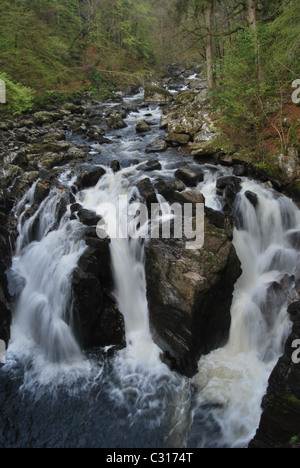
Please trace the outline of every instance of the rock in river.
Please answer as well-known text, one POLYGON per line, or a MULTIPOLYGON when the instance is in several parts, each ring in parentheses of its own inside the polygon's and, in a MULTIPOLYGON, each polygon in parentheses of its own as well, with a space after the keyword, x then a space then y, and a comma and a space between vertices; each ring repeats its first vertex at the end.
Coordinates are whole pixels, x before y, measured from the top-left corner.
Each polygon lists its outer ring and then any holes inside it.
POLYGON ((230 310, 234 286, 241 273, 240 263, 233 245, 226 236, 225 231, 214 226, 206 218, 205 223, 205 240, 203 248, 199 250, 186 250, 184 240, 176 239, 152 239, 146 246, 146 265, 147 293, 149 305, 151 327, 155 341, 165 353, 165 358, 171 367, 188 376, 194 375, 197 370, 197 363, 201 355, 209 352, 225 343, 228 337, 231 321, 230 310))

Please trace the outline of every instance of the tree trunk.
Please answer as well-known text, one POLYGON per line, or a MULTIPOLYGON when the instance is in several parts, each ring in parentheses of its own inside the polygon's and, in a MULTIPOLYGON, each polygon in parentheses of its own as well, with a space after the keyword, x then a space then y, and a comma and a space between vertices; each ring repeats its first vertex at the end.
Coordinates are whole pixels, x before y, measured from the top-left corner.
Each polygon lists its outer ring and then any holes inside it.
POLYGON ((257 28, 256 8, 256 4, 255 0, 247 0, 247 5, 248 19, 248 23, 249 27, 252 31, 256 32, 257 28))
POLYGON ((211 30, 212 12, 212 8, 208 6, 206 13, 206 28, 207 32, 206 33, 206 57, 207 67, 207 71, 208 91, 212 90, 214 84, 213 79, 212 55, 212 41, 211 30))
POLYGON ((263 84, 263 71, 260 56, 260 46, 259 39, 257 35, 257 26, 256 5, 256 1, 254 0, 247 0, 247 9, 248 25, 250 29, 256 36, 256 43, 257 61, 256 59, 257 65, 257 75, 259 84, 263 84))

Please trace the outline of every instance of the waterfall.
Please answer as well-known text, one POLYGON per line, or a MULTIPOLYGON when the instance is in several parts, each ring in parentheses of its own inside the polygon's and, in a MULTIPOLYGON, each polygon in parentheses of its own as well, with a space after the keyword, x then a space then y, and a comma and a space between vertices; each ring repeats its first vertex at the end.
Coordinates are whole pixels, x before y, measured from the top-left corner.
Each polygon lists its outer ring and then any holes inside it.
POLYGON ((111 239, 110 245, 111 257, 115 288, 114 294, 120 310, 124 317, 127 346, 123 353, 127 364, 131 362, 133 366, 140 365, 152 372, 165 367, 159 359, 160 350, 154 343, 150 332, 148 304, 146 293, 146 284, 144 264, 144 246, 139 239, 130 239, 127 231, 128 221, 128 208, 131 199, 135 199, 138 194, 137 189, 129 186, 128 176, 134 173, 135 169, 131 167, 122 170, 116 174, 106 168, 107 172, 94 188, 87 189, 79 195, 79 200, 86 208, 94 211, 104 219, 108 228, 107 232, 111 239), (112 233, 116 228, 120 230, 119 235, 112 233))
POLYGON ((7 273, 9 280, 11 294, 15 297, 14 318, 10 351, 33 358, 42 356, 44 368, 48 363, 66 365, 82 360, 81 352, 73 333, 71 285, 72 273, 86 247, 85 242, 81 240, 82 232, 82 225, 76 221, 71 221, 68 211, 57 225, 58 215, 63 198, 60 190, 54 188, 35 211, 33 197, 35 185, 31 190, 26 194, 16 208, 15 212, 18 217, 19 236, 17 240, 16 251, 11 268, 7 273))
POLYGON ((215 446, 244 447, 254 435, 260 419, 262 398, 266 390, 268 378, 283 350, 290 326, 287 310, 288 301, 295 296, 295 277, 299 276, 298 267, 300 258, 299 251, 294 248, 289 240, 290 234, 300 227, 300 218, 299 211, 292 201, 263 185, 249 180, 245 180, 235 206, 236 226, 233 241, 242 265, 242 274, 235 287, 231 312, 232 321, 229 340, 226 346, 202 357, 199 362, 199 373, 193 378, 198 391, 198 406, 196 420, 204 422, 208 429, 208 436, 198 434, 200 446, 215 446), (251 202, 246 195, 249 191, 258 195, 255 203, 251 202))
MULTIPOLYGON (((128 210, 134 201, 139 199, 138 182, 148 176, 154 184, 159 178, 172 179, 176 170, 182 163, 182 154, 171 148, 158 156, 163 170, 144 173, 138 166, 150 157, 144 152, 147 145, 153 142, 154 131, 140 138, 134 128, 141 117, 151 121, 153 130, 159 135, 160 108, 131 113, 127 118, 128 128, 109 132, 110 144, 92 145, 93 164, 104 165, 106 173, 95 186, 77 193, 76 202, 101 216, 108 229, 114 284, 113 295, 124 318, 127 347, 121 350, 97 349, 82 352, 74 336, 72 310, 72 280, 73 272, 86 248, 83 238, 84 225, 72 218, 67 194, 77 177, 77 167, 59 173, 57 181, 62 190, 53 188, 38 206, 35 202, 37 182, 21 199, 14 210, 19 232, 11 268, 7 272, 10 294, 14 298, 12 335, 7 354, 7 363, 1 369, 0 399, 2 403, 0 415, 0 446, 101 447, 246 447, 258 426, 261 414, 261 401, 267 387, 268 378, 280 355, 291 326, 287 312, 288 302, 296 297, 296 284, 300 277, 300 255, 292 241, 299 238, 300 217, 298 209, 290 200, 274 191, 269 186, 243 178, 242 189, 237 196, 234 211, 236 223, 233 241, 242 265, 242 274, 235 287, 231 310, 231 329, 227 345, 201 357, 197 374, 191 380, 170 370, 160 359, 161 352, 152 339, 149 320, 144 262, 144 242, 128 235, 128 210), (117 157, 123 169, 115 173, 106 165, 117 157)), ((217 178, 234 173, 232 168, 203 164, 204 180, 198 184, 198 190, 204 194, 207 208, 222 211, 225 204, 216 187, 217 178)), ((168 220, 173 216, 163 196, 157 193, 157 200, 162 209, 161 221, 168 220)), ((126 101, 132 104, 136 97, 126 101)))

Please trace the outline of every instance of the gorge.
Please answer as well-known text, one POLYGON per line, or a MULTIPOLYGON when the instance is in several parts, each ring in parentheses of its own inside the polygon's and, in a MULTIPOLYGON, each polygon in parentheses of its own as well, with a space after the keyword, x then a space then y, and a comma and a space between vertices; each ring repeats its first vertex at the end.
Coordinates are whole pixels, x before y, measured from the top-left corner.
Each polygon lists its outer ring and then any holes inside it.
MULTIPOLYGON (((156 448, 245 447, 255 445, 255 433, 260 424, 262 399, 266 393, 269 378, 281 356, 288 368, 288 338, 297 325, 297 310, 291 318, 287 310, 298 302, 300 280, 299 241, 300 213, 296 203, 279 191, 275 181, 261 180, 241 161, 226 162, 209 144, 214 131, 205 102, 205 84, 199 80, 201 98, 194 99, 190 90, 180 90, 179 99, 188 101, 199 113, 179 122, 173 114, 172 94, 145 95, 144 91, 106 103, 64 104, 60 109, 40 111, 12 128, 9 122, 1 127, 8 144, 13 141, 1 194, 0 337, 8 346, 5 365, 1 369, 0 447, 147 447, 156 448), (187 251, 183 239, 162 239, 98 238, 96 228, 99 221, 111 214, 100 209, 108 202, 120 209, 119 198, 126 194, 129 205, 138 199, 149 205, 156 202, 205 203, 204 245, 201 250, 187 251), (188 142, 192 151, 185 154, 188 142)), ((128 217, 128 205, 122 205, 119 221, 128 217)), ((285 446, 294 434, 287 430, 281 442, 285 446)), ((262 427, 257 437, 266 445, 262 427)), ((268 408, 265 400, 264 413, 268 425, 268 408)))

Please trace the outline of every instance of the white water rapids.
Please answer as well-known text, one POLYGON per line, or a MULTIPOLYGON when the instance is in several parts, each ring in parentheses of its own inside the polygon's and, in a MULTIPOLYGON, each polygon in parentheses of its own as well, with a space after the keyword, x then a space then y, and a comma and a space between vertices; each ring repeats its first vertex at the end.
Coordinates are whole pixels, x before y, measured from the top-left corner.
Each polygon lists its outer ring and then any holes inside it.
POLYGON ((288 294, 283 299, 280 293, 268 294, 268 290, 274 282, 280 283, 287 276, 296 274, 300 259, 299 252, 288 243, 288 234, 300 227, 299 209, 288 199, 260 184, 248 180, 243 183, 243 187, 236 204, 236 215, 239 220, 240 230, 235 230, 233 241, 242 265, 242 275, 236 284, 231 311, 232 320, 229 340, 226 346, 201 358, 199 364, 199 373, 193 378, 198 391, 198 409, 207 404, 211 405, 209 418, 217 424, 217 436, 209 440, 211 433, 202 439, 198 446, 203 447, 209 445, 218 446, 245 447, 253 436, 259 423, 261 412, 260 404, 266 389, 269 376, 282 352, 291 325, 287 313, 288 296, 296 298, 294 290, 294 278, 290 281, 288 294), (258 195, 257 207, 254 207, 244 194, 248 189, 258 195))
POLYGON ((150 331, 148 306, 146 294, 146 283, 144 265, 144 249, 139 239, 129 239, 127 230, 128 216, 128 205, 130 200, 136 193, 138 189, 130 187, 126 176, 134 173, 135 169, 131 167, 115 174, 110 169, 95 187, 87 190, 80 194, 79 199, 85 208, 94 211, 105 219, 108 228, 107 233, 111 238, 110 248, 115 287, 115 295, 120 311, 124 315, 127 346, 126 350, 121 354, 126 355, 126 362, 142 366, 152 373, 161 372, 163 366, 159 358, 160 350, 153 342, 150 331), (120 230, 120 236, 112 236, 111 230, 116 228, 120 230), (115 213, 117 216, 118 226, 116 226, 115 213))
MULTIPOLYGON (((75 423, 78 431, 86 416, 91 434, 97 430, 102 446, 114 446, 114 430, 128 442, 133 426, 137 445, 178 447, 245 447, 253 436, 259 423, 261 412, 261 401, 266 389, 269 376, 283 350, 290 327, 287 311, 288 300, 295 298, 295 283, 293 275, 299 278, 299 253, 289 241, 289 234, 300 230, 300 211, 290 200, 274 191, 269 186, 243 178, 241 193, 237 197, 235 212, 237 226, 233 241, 242 265, 242 274, 235 287, 231 311, 232 320, 229 340, 226 346, 200 358, 198 374, 191 380, 170 371, 160 360, 161 351, 154 343, 150 332, 144 261, 144 246, 138 239, 111 238, 110 249, 114 280, 114 296, 124 317, 127 347, 102 361, 102 354, 92 358, 81 351, 73 331, 71 283, 72 274, 86 246, 82 238, 83 226, 78 220, 71 220, 70 206, 58 223, 57 216, 64 193, 54 188, 35 213, 30 211, 34 204, 34 185, 14 209, 19 223, 19 236, 12 267, 8 274, 10 289, 16 298, 12 336, 7 355, 8 361, 4 369, 13 372, 18 362, 26 362, 22 391, 36 392, 44 386, 52 405, 51 388, 60 382, 76 395, 74 406, 83 408, 75 423), (248 190, 257 195, 257 206, 253 205, 245 194, 248 190), (84 376, 84 390, 80 387, 84 376), (95 421, 96 415, 101 423, 95 421)), ((115 207, 121 228, 127 224, 127 203, 119 204, 119 196, 126 196, 129 201, 137 195, 136 182, 145 175, 138 173, 135 165, 123 169, 115 174, 109 168, 96 186, 78 193, 76 201, 85 208, 94 211, 105 218, 110 226, 113 213, 106 209, 108 203, 115 207)), ((216 182, 219 177, 231 174, 231 170, 217 166, 204 165, 205 179, 197 187, 205 196, 207 206, 220 211, 224 203, 216 193, 216 182)), ((123 159, 138 156, 140 141, 136 142, 136 134, 132 140, 116 140, 123 159)), ((168 156, 161 156, 162 176, 174 177, 175 169, 171 168, 168 156)), ((121 135, 130 135, 140 115, 131 115, 128 120, 129 126, 121 135)), ((84 441, 78 434, 77 445, 88 445, 91 439, 84 441)), ((71 435, 74 429, 66 421, 62 433, 68 427, 71 435)), ((108 145, 107 152, 114 152, 116 147, 108 145)), ((67 405, 68 399, 62 399, 61 405, 67 405)), ((56 440, 51 440, 52 445, 60 445, 56 440)), ((154 179, 158 174, 152 173, 148 176, 154 179)))

